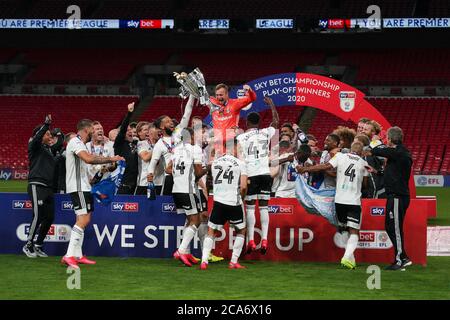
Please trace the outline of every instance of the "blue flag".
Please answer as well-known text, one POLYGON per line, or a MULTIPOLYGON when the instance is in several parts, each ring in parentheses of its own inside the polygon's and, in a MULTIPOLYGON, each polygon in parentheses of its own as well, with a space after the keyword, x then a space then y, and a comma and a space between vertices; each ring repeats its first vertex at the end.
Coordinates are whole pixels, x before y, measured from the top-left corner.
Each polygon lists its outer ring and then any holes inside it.
POLYGON ((319 215, 325 218, 333 225, 337 227, 338 226, 338 222, 335 210, 335 205, 334 201, 335 193, 335 189, 331 188, 323 189, 319 190, 309 186, 302 175, 298 175, 296 181, 296 196, 298 200, 308 213, 319 215))
POLYGON ((110 176, 102 180, 93 186, 91 192, 95 200, 105 206, 110 204, 114 195, 118 192, 117 191, 121 184, 126 165, 124 160, 117 161, 117 168, 112 172, 110 176))

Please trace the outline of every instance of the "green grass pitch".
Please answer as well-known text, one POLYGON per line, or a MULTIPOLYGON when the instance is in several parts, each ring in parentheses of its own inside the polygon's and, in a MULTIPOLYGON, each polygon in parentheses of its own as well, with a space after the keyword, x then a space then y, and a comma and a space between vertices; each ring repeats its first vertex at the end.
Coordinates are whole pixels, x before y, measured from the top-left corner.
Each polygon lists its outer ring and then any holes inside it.
MULTIPOLYGON (((368 264, 359 264, 356 270, 342 269, 338 263, 320 263, 243 261, 249 269, 241 270, 228 270, 226 262, 211 264, 206 272, 199 271, 197 267, 187 268, 177 261, 169 259, 122 258, 100 257, 96 258, 98 264, 94 266, 82 266, 80 279, 81 289, 68 290, 67 283, 69 275, 59 261, 60 257, 30 259, 22 255, 0 255, 0 299, 170 299, 202 300, 213 299, 247 299, 251 300, 268 299, 419 299, 450 299, 450 257, 428 257, 428 267, 413 265, 404 272, 392 272, 384 271, 381 265, 380 289, 368 290, 367 281, 371 274, 367 273, 368 264)), ((438 200, 438 218, 429 220, 429 225, 450 225, 450 188, 418 188, 418 195, 436 195, 438 200)), ((0 192, 25 192, 27 182, 15 181, 0 181, 0 192)))
POLYGON ((0 299, 169 299, 197 300, 220 299, 248 299, 252 300, 267 299, 415 299, 450 299, 450 257, 429 257, 429 263, 427 267, 413 265, 403 272, 392 272, 381 270, 380 277, 381 289, 368 290, 367 281, 371 274, 366 273, 368 264, 359 265, 356 270, 343 269, 338 264, 324 263, 286 263, 243 261, 249 269, 237 270, 228 270, 226 262, 211 264, 208 270, 202 271, 195 267, 183 267, 180 262, 170 259, 120 258, 97 258, 97 266, 81 266, 80 281, 80 289, 67 290, 67 280, 70 275, 59 262, 59 257, 32 259, 17 255, 0 255, 0 272, 1 276, 0 299))

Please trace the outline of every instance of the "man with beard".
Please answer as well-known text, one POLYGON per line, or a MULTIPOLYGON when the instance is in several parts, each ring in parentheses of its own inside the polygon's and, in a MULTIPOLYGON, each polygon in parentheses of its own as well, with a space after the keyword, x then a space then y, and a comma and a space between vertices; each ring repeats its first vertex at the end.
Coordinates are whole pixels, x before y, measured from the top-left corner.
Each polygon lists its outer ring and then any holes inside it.
MULTIPOLYGON (((86 144, 89 153, 94 155, 101 156, 105 157, 114 156, 114 144, 106 139, 104 135, 104 131, 102 126, 99 121, 93 121, 93 127, 94 131, 92 136, 92 140, 86 144)), ((106 165, 101 166, 97 165, 88 165, 89 180, 93 183, 95 183, 99 180, 107 177, 108 173, 113 167, 106 165)))
POLYGON ((125 158, 126 164, 126 168, 123 177, 121 186, 118 190, 117 194, 126 194, 130 195, 134 194, 136 188, 138 173, 138 168, 137 139, 133 139, 136 135, 136 130, 135 126, 130 125, 130 120, 134 110, 134 102, 129 104, 128 105, 128 112, 121 125, 117 136, 114 143, 114 153, 125 158))
MULTIPOLYGON (((153 149, 152 156, 148 172, 147 181, 149 182, 153 182, 155 177, 155 172, 157 164, 162 160, 162 164, 165 170, 172 157, 174 147, 181 141, 181 133, 182 129, 186 128, 189 122, 195 98, 194 96, 190 95, 182 118, 179 124, 175 127, 173 120, 169 116, 163 115, 156 119, 154 123, 156 128, 160 129, 162 133, 162 138, 160 138, 153 149)), ((165 172, 162 186, 161 195, 172 195, 173 180, 173 176, 165 172)))
POLYGON ((66 150, 66 188, 71 197, 75 213, 77 217, 76 222, 72 230, 67 252, 60 262, 74 268, 79 268, 78 263, 87 264, 95 264, 96 262, 89 259, 82 254, 82 247, 84 236, 84 231, 90 222, 91 214, 93 211, 93 197, 91 193, 91 186, 88 175, 88 164, 102 164, 113 163, 120 160, 125 160, 120 156, 105 157, 94 155, 89 153, 85 143, 90 141, 93 134, 92 120, 84 119, 78 122, 77 127, 77 136, 71 139, 68 144, 66 150))
MULTIPOLYGON (((324 144, 324 150, 321 155, 320 164, 324 164, 329 162, 329 160, 333 158, 340 150, 339 146, 340 140, 339 136, 335 134, 331 134, 326 137, 324 144)), ((319 189, 326 188, 336 188, 336 170, 331 169, 324 172, 323 181, 319 189)))

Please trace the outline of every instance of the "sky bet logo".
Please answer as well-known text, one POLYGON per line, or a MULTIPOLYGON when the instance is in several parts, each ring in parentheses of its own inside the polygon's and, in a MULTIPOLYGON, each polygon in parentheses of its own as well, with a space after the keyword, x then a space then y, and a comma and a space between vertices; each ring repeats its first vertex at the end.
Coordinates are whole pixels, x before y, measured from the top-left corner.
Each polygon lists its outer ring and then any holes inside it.
POLYGON ((328 24, 328 20, 321 19, 320 21, 319 19, 319 26, 325 29, 327 28, 328 24))
POLYGON ((370 207, 370 212, 371 216, 384 216, 385 214, 385 208, 383 207, 370 207))
POLYGON ((139 28, 140 22, 139 20, 128 20, 127 23, 127 27, 130 28, 139 28))
POLYGON ((135 202, 112 202, 111 205, 111 209, 112 211, 121 212, 138 212, 139 208, 139 204, 135 202))
POLYGON ((272 214, 292 214, 294 213, 294 209, 292 205, 270 205, 268 206, 269 210, 269 213, 272 214))
POLYGON ((32 204, 31 200, 13 200, 12 203, 12 209, 30 209, 32 208, 32 204))
POLYGON ((174 203, 162 203, 162 212, 169 213, 175 213, 176 211, 176 207, 174 203))

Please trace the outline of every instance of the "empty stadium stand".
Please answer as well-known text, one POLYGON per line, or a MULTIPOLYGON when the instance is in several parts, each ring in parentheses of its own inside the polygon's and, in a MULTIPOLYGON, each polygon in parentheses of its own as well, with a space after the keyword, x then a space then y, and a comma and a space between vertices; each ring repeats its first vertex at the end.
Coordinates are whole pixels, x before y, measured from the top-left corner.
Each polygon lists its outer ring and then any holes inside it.
MULTIPOLYGON (((4 116, 3 125, 0 129, 0 133, 6 142, 0 148, 0 166, 9 167, 27 167, 27 154, 26 147, 28 138, 34 126, 41 122, 46 113, 52 113, 54 120, 54 127, 60 127, 65 132, 73 131, 78 119, 85 118, 100 120, 107 132, 118 124, 122 118, 127 104, 132 100, 137 100, 137 96, 108 97, 92 96, 88 97, 62 96, 0 96, 0 110, 4 116)), ((414 172, 426 174, 450 174, 450 125, 450 103, 448 98, 371 98, 370 100, 390 122, 403 128, 405 133, 405 143, 411 150, 414 161, 414 172)), ((151 103, 141 115, 139 119, 151 121, 163 114, 180 119, 184 109, 184 104, 179 97, 171 96, 155 96, 151 103)), ((325 112, 319 110, 313 122, 310 132, 316 136, 321 147, 327 134, 339 125, 346 125, 350 127, 355 127, 353 123, 343 121, 325 112)), ((297 121, 303 106, 294 107, 279 107, 280 123, 297 121)), ((194 107, 193 115, 204 117, 209 113, 205 107, 194 107)), ((269 125, 271 121, 271 115, 269 110, 261 113, 263 126, 269 125)), ((240 126, 245 128, 245 121, 241 118, 240 126)))
POLYGON ((358 72, 356 80, 356 84, 367 85, 413 85, 417 86, 444 85, 449 83, 450 75, 450 66, 447 62, 450 57, 450 50, 446 49, 432 50, 407 50, 406 49, 385 51, 371 50, 348 52, 341 53, 339 60, 340 64, 351 66, 358 68, 358 72))
POLYGON ((101 121, 106 133, 118 125, 125 115, 127 111, 127 104, 137 100, 138 96, 117 96, 111 97, 89 96, 8 96, 2 95, 0 98, 0 111, 2 115, 2 124, 0 127, 0 135, 5 142, 0 147, 0 167, 25 168, 28 166, 27 145, 28 140, 34 127, 43 122, 46 114, 51 114, 53 119, 53 128, 60 127, 64 133, 76 131, 76 125, 79 120, 85 118, 101 121))
POLYGON ((26 83, 37 84, 123 84, 132 73, 139 65, 148 64, 163 64, 170 53, 166 50, 157 49, 152 50, 148 49, 135 50, 117 49, 26 49, 21 51, 24 55, 23 63, 29 65, 32 69, 25 80, 26 83))
POLYGON ((323 52, 307 52, 292 50, 281 50, 271 50, 219 50, 195 50, 182 52, 177 64, 195 67, 196 66, 200 67, 206 78, 213 83, 226 82, 230 84, 242 83, 251 80, 267 75, 278 73, 294 72, 297 68, 309 65, 316 65, 324 63, 325 55, 323 52))

